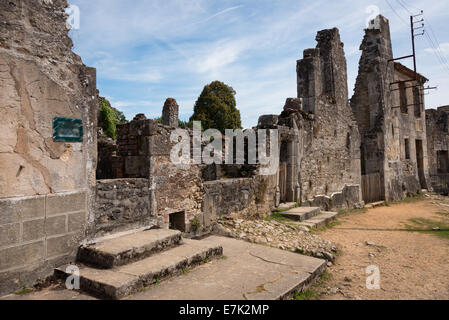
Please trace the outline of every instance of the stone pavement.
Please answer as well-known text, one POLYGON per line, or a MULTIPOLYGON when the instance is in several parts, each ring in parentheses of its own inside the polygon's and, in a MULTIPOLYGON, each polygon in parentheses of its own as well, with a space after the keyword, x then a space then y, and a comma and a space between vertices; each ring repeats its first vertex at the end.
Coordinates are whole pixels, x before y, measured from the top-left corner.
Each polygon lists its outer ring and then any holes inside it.
POLYGON ((253 244, 229 238, 214 237, 202 240, 223 245, 225 258, 198 267, 187 274, 162 283, 128 298, 138 300, 243 300, 273 300, 287 298, 322 274, 326 267, 326 261, 281 250, 253 244))
MULTIPOLYGON (((194 269, 187 273, 152 286, 132 296, 124 298, 130 300, 252 300, 259 299, 263 300, 288 299, 297 291, 308 285, 324 272, 326 265, 326 261, 277 249, 228 238, 212 236, 202 241, 212 244, 219 244, 223 246, 225 256, 221 259, 215 260, 194 269)), ((13 295, 1 298, 7 300, 76 300, 93 299, 86 295, 66 290, 47 289, 42 291, 21 296, 13 295)))

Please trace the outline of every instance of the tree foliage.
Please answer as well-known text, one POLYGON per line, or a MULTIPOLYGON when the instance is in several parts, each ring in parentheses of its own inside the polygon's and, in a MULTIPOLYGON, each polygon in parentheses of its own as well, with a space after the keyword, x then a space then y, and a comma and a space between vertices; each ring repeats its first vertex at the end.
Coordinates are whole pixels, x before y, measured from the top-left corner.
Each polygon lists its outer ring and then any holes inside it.
POLYGON ((116 138, 116 126, 121 123, 125 123, 127 122, 126 118, 123 113, 113 108, 108 100, 104 97, 100 97, 100 114, 99 125, 103 128, 103 132, 106 136, 115 140, 116 138))
POLYGON ((214 128, 224 133, 226 129, 241 129, 241 120, 240 111, 236 108, 235 92, 233 88, 219 81, 215 81, 210 84, 205 86, 200 96, 195 104, 193 117, 190 118, 190 122, 195 121, 201 121, 203 130, 214 128))

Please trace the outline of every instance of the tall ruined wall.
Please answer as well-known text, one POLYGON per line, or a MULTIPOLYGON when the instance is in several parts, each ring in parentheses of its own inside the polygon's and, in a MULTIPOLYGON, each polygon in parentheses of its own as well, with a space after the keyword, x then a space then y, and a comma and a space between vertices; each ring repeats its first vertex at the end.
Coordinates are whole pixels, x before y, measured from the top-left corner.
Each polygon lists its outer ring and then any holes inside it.
MULTIPOLYGON (((379 174, 380 178, 379 200, 393 201, 403 199, 405 195, 418 193, 421 188, 418 169, 415 145, 418 137, 422 139, 422 143, 426 145, 423 125, 416 122, 411 111, 409 115, 402 113, 400 107, 400 99, 395 81, 402 80, 403 76, 395 71, 395 65, 392 61, 393 57, 389 22, 384 16, 378 16, 365 31, 365 36, 360 48, 362 52, 359 64, 359 72, 356 83, 354 95, 351 100, 351 106, 356 117, 361 136, 362 174, 367 175, 379 174), (411 151, 415 156, 410 159, 405 159, 405 140, 407 136, 410 141, 411 151), (416 127, 421 127, 418 132, 416 127)), ((422 167, 427 167, 426 155, 425 153, 422 167)), ((413 110, 412 105, 409 110, 413 110)))
MULTIPOLYGON (((361 180, 360 151, 360 137, 357 125, 348 101, 347 78, 347 68, 345 55, 338 29, 334 29, 319 31, 316 39, 318 43, 315 49, 304 50, 304 59, 298 61, 298 95, 304 103, 303 110, 309 114, 302 123, 302 158, 300 164, 300 178, 303 201, 312 200, 318 196, 332 196, 332 194, 342 192, 346 186, 356 185, 360 191, 361 180)), ((361 192, 358 200, 361 201, 361 192)))
POLYGON ((8 292, 29 284, 52 273, 54 267, 74 260, 79 243, 84 239, 84 233, 93 202, 95 181, 96 151, 96 70, 84 66, 80 58, 71 51, 72 45, 66 25, 65 0, 42 1, 9 0, 0 2, 0 124, 0 247, 0 293, 8 292), (55 117, 83 119, 84 135, 82 143, 71 143, 53 142, 53 121, 55 117))
POLYGON ((399 171, 400 177, 396 178, 402 181, 404 191, 409 194, 418 194, 420 190, 429 188, 427 182, 430 178, 429 174, 428 151, 427 142, 426 127, 425 104, 423 90, 423 83, 428 80, 408 81, 415 76, 403 70, 403 65, 395 64, 400 67, 395 68, 394 81, 406 81, 404 87, 401 104, 401 97, 400 90, 393 91, 393 101, 394 117, 392 125, 395 139, 399 139, 399 155, 401 167, 399 171))
POLYGON ((435 192, 446 194, 449 193, 449 107, 442 107, 437 110, 430 109, 426 111, 427 140, 429 167, 430 183, 435 192))
POLYGON ((392 97, 389 88, 390 83, 394 81, 394 71, 393 64, 388 62, 393 57, 388 20, 380 16, 369 28, 365 30, 365 36, 361 45, 360 49, 362 53, 359 64, 359 73, 356 82, 354 95, 351 100, 351 106, 354 112, 362 139, 361 147, 362 151, 362 174, 369 174, 380 173, 382 178, 381 187, 384 195, 385 183, 383 180, 386 155, 386 151, 390 154, 390 161, 399 160, 398 153, 400 147, 398 143, 388 145, 389 151, 385 149, 386 135, 392 134, 391 130, 386 132, 387 123, 391 119, 390 114, 393 112, 391 108, 392 103, 392 97), (384 110, 389 113, 384 115, 384 110))

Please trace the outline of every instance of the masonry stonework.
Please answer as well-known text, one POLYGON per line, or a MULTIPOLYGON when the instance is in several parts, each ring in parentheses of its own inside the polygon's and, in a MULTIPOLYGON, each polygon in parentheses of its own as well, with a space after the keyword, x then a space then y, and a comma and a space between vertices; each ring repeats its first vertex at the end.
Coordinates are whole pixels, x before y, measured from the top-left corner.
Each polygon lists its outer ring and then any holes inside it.
MULTIPOLYGON (((71 51, 72 45, 66 26, 66 0, 9 0, 0 4, 0 50, 0 133, 3 137, 0 141, 0 294, 20 289, 52 274, 53 268, 75 261, 79 246, 114 234, 152 228, 176 228, 191 236, 199 236, 212 231, 218 219, 229 215, 256 218, 266 217, 283 203, 320 207, 326 210, 358 208, 373 200, 398 200, 431 187, 446 193, 449 175, 448 136, 448 107, 425 113, 423 89, 426 78, 394 62, 388 20, 379 15, 366 30, 354 96, 348 100, 347 68, 343 45, 337 28, 318 31, 316 48, 305 50, 302 59, 297 62, 297 98, 288 98, 280 115, 260 116, 256 130, 278 130, 278 142, 268 138, 268 149, 279 143, 274 155, 279 157, 279 168, 269 175, 263 175, 264 164, 257 163, 205 165, 197 162, 181 166, 171 162, 171 153, 175 144, 172 135, 179 126, 179 106, 173 98, 166 99, 162 112, 162 121, 148 119, 140 113, 131 122, 117 125, 117 140, 102 138, 97 129, 98 96, 95 70, 83 65, 81 59, 71 51), (52 123, 55 117, 82 119, 84 131, 83 143, 54 142, 52 123), (371 194, 371 181, 377 182, 376 193, 371 194)), ((193 130, 185 129, 191 146, 197 141, 193 130)), ((211 140, 201 139, 201 152, 211 140)))
POLYGON ((391 201, 400 200, 409 195, 414 195, 427 188, 428 170, 426 135, 424 116, 424 103, 422 88, 427 79, 419 75, 416 80, 404 83, 399 81, 410 80, 410 76, 414 76, 414 72, 399 64, 394 64, 389 24, 388 20, 382 16, 378 16, 365 31, 365 36, 361 47, 362 53, 354 95, 351 100, 351 105, 356 117, 362 139, 362 176, 378 178, 377 199, 370 200, 384 200, 391 201))
POLYGON ((2 235, 0 239, 0 294, 16 290, 52 274, 53 267, 75 260, 77 249, 82 240, 94 199, 96 157, 96 101, 97 97, 95 69, 84 66, 80 57, 71 51, 72 43, 67 30, 65 9, 67 2, 62 0, 38 1, 10 0, 0 2, 0 88, 0 135, 0 228, 2 235), (54 142, 52 122, 55 117, 82 119, 84 129, 83 143, 54 142))
POLYGON ((428 149, 430 184, 434 191, 443 194, 449 194, 449 106, 444 106, 434 110, 432 109, 426 110, 427 143, 428 149))

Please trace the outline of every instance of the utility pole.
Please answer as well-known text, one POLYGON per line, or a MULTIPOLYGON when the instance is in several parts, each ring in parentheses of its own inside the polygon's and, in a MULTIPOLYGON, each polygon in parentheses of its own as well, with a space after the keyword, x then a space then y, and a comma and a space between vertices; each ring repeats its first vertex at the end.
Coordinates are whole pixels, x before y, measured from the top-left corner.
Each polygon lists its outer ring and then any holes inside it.
POLYGON ((423 11, 421 11, 421 13, 417 15, 414 15, 410 16, 411 37, 412 43, 412 54, 404 57, 396 58, 389 60, 389 62, 393 62, 395 61, 413 58, 414 78, 412 79, 407 80, 403 81, 397 81, 390 84, 390 86, 396 84, 411 82, 417 81, 418 79, 417 65, 416 54, 415 38, 418 36, 424 36, 425 32, 424 27, 425 26, 424 22, 424 18, 420 18, 422 19, 418 21, 415 21, 416 18, 424 16, 423 15, 423 11), (422 33, 416 35, 416 31, 422 29, 423 29, 422 33), (421 23, 421 26, 416 27, 414 26, 419 23, 421 23))

